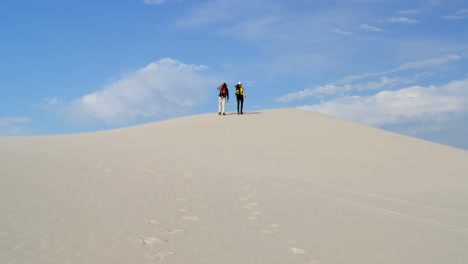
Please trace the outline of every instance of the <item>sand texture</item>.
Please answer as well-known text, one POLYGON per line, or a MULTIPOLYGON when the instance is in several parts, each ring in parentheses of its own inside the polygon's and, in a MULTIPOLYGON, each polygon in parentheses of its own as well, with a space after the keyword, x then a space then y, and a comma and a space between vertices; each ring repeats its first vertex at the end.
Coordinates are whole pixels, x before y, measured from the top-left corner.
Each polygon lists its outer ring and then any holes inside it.
POLYGON ((275 109, 237 115, 219 116, 215 113, 192 116, 122 129, 76 135, 35 137, 0 137, 0 264, 147 264, 152 263, 241 264, 466 264, 468 260, 468 152, 461 150, 391 133, 321 114, 293 109, 275 109))

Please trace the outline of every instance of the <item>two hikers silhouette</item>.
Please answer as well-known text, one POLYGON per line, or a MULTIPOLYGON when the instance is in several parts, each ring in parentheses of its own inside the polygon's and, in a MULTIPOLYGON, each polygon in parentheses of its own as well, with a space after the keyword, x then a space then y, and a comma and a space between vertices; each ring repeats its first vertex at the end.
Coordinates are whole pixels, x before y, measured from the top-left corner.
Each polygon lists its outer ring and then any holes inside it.
MULTIPOLYGON (((229 101, 229 90, 227 85, 224 81, 217 89, 219 90, 218 107, 218 115, 226 115, 225 108, 226 110, 226 105, 229 101)), ((235 92, 237 103, 237 114, 243 114, 243 106, 244 100, 246 97, 245 89, 239 81, 235 87, 236 88, 235 92)))

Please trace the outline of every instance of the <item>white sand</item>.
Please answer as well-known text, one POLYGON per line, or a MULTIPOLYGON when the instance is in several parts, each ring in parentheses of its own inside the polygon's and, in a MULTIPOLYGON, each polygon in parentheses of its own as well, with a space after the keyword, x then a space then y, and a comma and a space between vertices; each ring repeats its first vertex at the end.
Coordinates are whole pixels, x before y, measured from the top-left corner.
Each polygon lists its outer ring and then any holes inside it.
POLYGON ((468 152, 386 132, 325 115, 293 109, 281 109, 238 115, 219 116, 215 113, 177 119, 124 129, 79 135, 21 138, 0 138, 0 264, 54 264, 77 263, 83 264, 208 263, 258 264, 262 263, 431 264, 466 264, 468 259, 468 152))

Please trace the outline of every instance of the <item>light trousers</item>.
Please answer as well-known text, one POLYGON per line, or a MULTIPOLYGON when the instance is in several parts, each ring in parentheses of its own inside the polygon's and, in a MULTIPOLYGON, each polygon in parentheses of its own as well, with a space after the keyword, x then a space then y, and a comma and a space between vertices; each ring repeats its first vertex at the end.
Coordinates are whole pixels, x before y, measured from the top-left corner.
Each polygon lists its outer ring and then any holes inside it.
POLYGON ((225 113, 226 101, 227 100, 226 97, 221 97, 220 95, 218 103, 218 112, 221 113, 225 113))

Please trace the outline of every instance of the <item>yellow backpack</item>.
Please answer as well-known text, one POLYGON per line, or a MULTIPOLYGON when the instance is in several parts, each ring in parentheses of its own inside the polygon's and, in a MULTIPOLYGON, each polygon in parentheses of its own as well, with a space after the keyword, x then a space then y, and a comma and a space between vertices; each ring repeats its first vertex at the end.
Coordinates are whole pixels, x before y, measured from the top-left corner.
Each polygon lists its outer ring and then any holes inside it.
POLYGON ((244 88, 242 86, 238 87, 237 85, 235 93, 237 95, 243 95, 244 93, 244 88))

